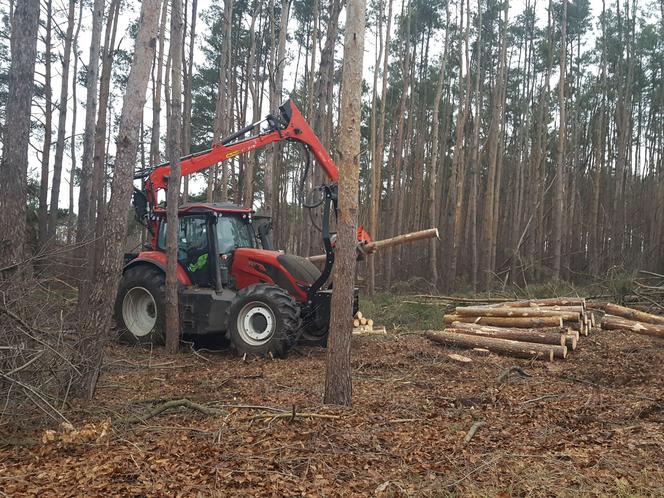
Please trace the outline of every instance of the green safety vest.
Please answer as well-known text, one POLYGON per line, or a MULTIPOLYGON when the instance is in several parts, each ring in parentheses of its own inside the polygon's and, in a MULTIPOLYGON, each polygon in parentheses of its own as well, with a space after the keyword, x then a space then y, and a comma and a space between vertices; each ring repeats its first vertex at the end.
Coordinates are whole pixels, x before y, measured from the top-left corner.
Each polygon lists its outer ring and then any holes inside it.
POLYGON ((207 265, 208 259, 208 254, 206 253, 198 257, 196 261, 189 264, 187 268, 192 273, 202 269, 207 265))

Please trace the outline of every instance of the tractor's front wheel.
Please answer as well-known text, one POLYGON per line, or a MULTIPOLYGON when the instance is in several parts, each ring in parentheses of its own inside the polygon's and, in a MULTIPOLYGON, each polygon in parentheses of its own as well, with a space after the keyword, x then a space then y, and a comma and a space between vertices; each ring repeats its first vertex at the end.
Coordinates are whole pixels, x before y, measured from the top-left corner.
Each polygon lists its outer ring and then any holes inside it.
POLYGON ((238 354, 247 354, 255 356, 283 356, 296 341, 301 324, 300 313, 300 308, 288 293, 279 287, 266 284, 255 284, 239 291, 228 311, 228 329, 233 347, 238 354))
POLYGON ((164 344, 165 318, 165 281, 163 271, 143 265, 139 265, 128 269, 124 274, 120 283, 115 305, 115 316, 120 342, 135 344, 150 344, 160 345, 164 344))

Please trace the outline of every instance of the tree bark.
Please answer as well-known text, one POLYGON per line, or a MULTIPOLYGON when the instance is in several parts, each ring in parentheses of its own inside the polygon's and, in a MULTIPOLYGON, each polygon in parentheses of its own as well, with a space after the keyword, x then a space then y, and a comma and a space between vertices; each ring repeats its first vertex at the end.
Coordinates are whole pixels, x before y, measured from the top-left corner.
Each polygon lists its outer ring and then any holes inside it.
POLYGON ((31 105, 32 98, 40 8, 39 0, 23 0, 17 2, 13 13, 11 39, 12 55, 8 76, 8 91, 6 109, 6 116, 12 116, 12 125, 5 130, 2 161, 0 163, 0 239, 0 264, 4 268, 17 264, 23 257, 25 240, 28 154, 30 131, 31 105))
MULTIPOLYGON (((42 152, 38 217, 38 243, 40 248, 44 248, 50 236, 50 232, 48 229, 48 193, 51 144, 52 144, 52 114, 53 110, 52 93, 52 45, 51 41, 52 25, 52 0, 47 0, 46 5, 46 21, 45 26, 46 32, 44 38, 45 49, 44 58, 44 98, 45 102, 44 131, 44 136, 42 152)), ((55 210, 55 215, 57 218, 57 204, 55 210)), ((67 82, 63 79, 65 88, 67 82)), ((60 103, 62 107, 62 97, 60 103)), ((60 109, 60 114, 62 114, 62 109, 60 109)), ((53 214, 53 209, 51 206, 51 211, 53 214)))
MULTIPOLYGON (((284 71, 286 63, 286 39, 291 0, 281 0, 278 40, 276 44, 276 57, 271 68, 270 89, 270 110, 275 111, 282 101, 284 71)), ((268 147, 266 154, 266 169, 265 182, 271 181, 270 187, 265 189, 267 206, 266 212, 272 213, 274 223, 279 226, 278 213, 279 195, 281 144, 277 142, 268 147), (268 191, 272 199, 267 200, 268 191)), ((279 238, 279 232, 276 232, 277 240, 277 247, 281 247, 284 243, 279 238)))
POLYGON ((615 317, 606 315, 601 319, 601 328, 605 330, 628 330, 638 334, 664 339, 664 325, 634 321, 619 317, 615 317))
POLYGON ((563 319, 557 316, 541 317, 506 317, 466 316, 455 314, 448 314, 443 317, 445 325, 449 325, 455 321, 502 327, 521 328, 563 327, 563 319))
MULTIPOLYGON (((436 86, 436 91, 434 99, 432 126, 432 135, 431 156, 429 174, 428 209, 429 223, 434 226, 437 221, 437 200, 436 200, 438 168, 439 140, 440 133, 439 126, 439 114, 447 72, 448 51, 449 41, 449 25, 450 19, 449 2, 445 4, 446 17, 446 23, 445 38, 439 74, 436 86)), ((431 273, 430 278, 434 285, 437 286, 439 282, 438 262, 437 253, 439 241, 434 238, 430 241, 429 255, 430 261, 430 269, 431 273)))
MULTIPOLYGON (((228 133, 228 129, 231 116, 230 109, 231 104, 230 89, 231 59, 232 41, 231 37, 232 29, 232 20, 234 0, 224 0, 223 27, 223 36, 222 51, 219 72, 219 82, 218 91, 215 109, 215 119, 213 129, 213 143, 216 143, 228 133)), ((218 165, 209 171, 207 191, 207 202, 213 202, 215 198, 215 193, 217 186, 215 183, 217 176, 218 165)), ((221 192, 221 200, 225 200, 227 195, 227 165, 224 161, 221 165, 222 171, 221 185, 219 189, 221 192)))
POLYGON ((356 263, 355 244, 358 215, 358 197, 361 109, 361 94, 366 4, 365 0, 349 0, 347 8, 347 19, 345 31, 340 123, 343 123, 339 138, 339 166, 340 172, 337 252, 333 280, 335 285, 332 298, 324 402, 328 404, 336 404, 348 406, 352 404, 351 352, 352 316, 354 293, 354 276, 356 263))
MULTIPOLYGON (((76 0, 69 1, 62 67, 60 97, 58 108, 59 113, 52 185, 51 190, 50 212, 48 224, 48 239, 52 240, 55 238, 58 219, 58 207, 60 195, 60 191, 65 144, 66 122, 68 107, 69 73, 75 19, 75 12, 76 0)), ((74 73, 74 81, 78 75, 74 73)))
POLYGON ((168 17, 168 0, 163 0, 160 17, 158 37, 159 37, 156 63, 152 67, 153 78, 154 82, 152 98, 153 98, 150 152, 150 166, 153 167, 161 163, 160 145, 162 88, 164 67, 165 42, 166 24, 168 17))
POLYGON ((566 355, 566 347, 515 341, 467 335, 444 331, 428 331, 424 334, 430 341, 449 346, 457 347, 466 349, 479 348, 487 349, 493 353, 504 354, 521 358, 532 359, 534 358, 546 361, 553 361, 554 356, 562 357, 563 359, 566 355))
POLYGON ((103 231, 105 203, 106 151, 107 119, 111 86, 111 74, 113 61, 115 54, 115 41, 118 23, 120 4, 120 0, 111 0, 104 39, 104 44, 102 54, 102 66, 100 78, 99 99, 99 108, 95 132, 95 142, 93 159, 92 192, 90 207, 90 221, 95 220, 95 243, 89 245, 88 256, 88 278, 92 278, 95 269, 101 255, 103 243, 100 239, 103 231))
POLYGON ((567 329, 563 327, 541 328, 534 328, 530 329, 522 328, 506 328, 482 325, 478 324, 461 322, 453 322, 450 327, 445 330, 449 331, 464 334, 515 340, 515 341, 557 345, 564 346, 566 341, 565 336, 567 329))
POLYGON ((555 280, 560 280, 561 276, 563 237, 564 197, 565 171, 566 118, 565 114, 566 102, 565 90, 566 78, 566 55, 567 1, 563 1, 563 11, 561 23, 560 69, 559 92, 559 105, 560 109, 559 120, 558 153, 556 166, 554 214, 553 249, 553 275, 555 280))
MULTIPOLYGON (((379 237, 379 232, 378 218, 380 209, 381 187, 381 172, 383 163, 385 132, 388 73, 389 47, 391 35, 393 0, 388 0, 387 24, 385 34, 385 42, 382 48, 382 78, 380 100, 381 98, 375 149, 372 158, 372 172, 369 223, 369 230, 372 237, 379 237)), ((373 295, 375 291, 376 257, 372 255, 368 257, 368 294, 373 295)))
POLYGON ((664 325, 664 316, 656 315, 610 303, 606 305, 605 310, 608 315, 613 315, 635 321, 644 322, 653 324, 664 325))
MULTIPOLYGON (((194 54, 196 35, 197 13, 197 0, 192 0, 189 40, 189 48, 187 60, 183 62, 183 67, 184 77, 183 86, 184 100, 183 104, 182 149, 183 156, 187 156, 191 153, 192 137, 192 90, 194 59, 194 54)), ((185 176, 183 183, 183 202, 187 204, 189 196, 189 176, 185 176)), ((252 27, 254 22, 252 18, 252 27)))
POLYGON ((172 91, 171 92, 171 112, 168 141, 170 169, 169 186, 167 193, 167 250, 166 295, 165 303, 166 311, 165 323, 166 327, 166 350, 170 353, 176 353, 179 345, 180 331, 177 269, 178 265, 178 242, 179 222, 178 215, 181 173, 180 158, 181 154, 182 96, 182 84, 181 80, 183 31, 182 24, 182 0, 171 0, 170 46, 172 91))
MULTIPOLYGON (((250 27, 250 46, 248 60, 246 70, 246 77, 248 90, 252 98, 252 122, 257 122, 260 118, 260 98, 257 78, 254 78, 254 72, 257 71, 256 64, 257 47, 255 23, 259 17, 262 7, 262 2, 256 2, 256 4, 250 27)), ((249 154, 245 165, 243 191, 243 202, 245 207, 249 208, 253 208, 254 192, 254 170, 256 153, 253 149, 249 154)))
POLYGON ((78 40, 82 23, 83 1, 79 2, 78 23, 76 28, 76 32, 73 37, 73 46, 74 58, 72 84, 72 117, 70 145, 70 151, 71 165, 69 175, 69 206, 67 236, 67 245, 72 244, 75 235, 76 217, 74 210, 74 189, 76 170, 76 143, 77 111, 78 107, 77 94, 77 90, 78 56, 78 40))
POLYGON ((104 234, 105 246, 89 300, 90 307, 82 314, 79 329, 82 340, 80 350, 85 361, 81 382, 78 391, 89 398, 93 396, 103 355, 103 347, 110 329, 113 301, 116 295, 122 266, 124 246, 127 228, 127 207, 130 202, 133 190, 133 176, 138 147, 140 123, 146 99, 146 93, 152 60, 154 56, 160 0, 143 0, 134 51, 134 56, 128 78, 118 131, 115 168, 104 234))
MULTIPOLYGON (((79 194, 77 229, 77 243, 91 242, 93 230, 93 222, 90 218, 90 207, 92 202, 92 192, 93 186, 92 182, 95 124, 96 126, 98 88, 101 35, 105 5, 105 0, 94 0, 92 11, 92 26, 89 57, 87 68, 86 83, 85 128, 83 138, 83 149, 80 178, 81 183, 79 194)), ((86 271, 85 267, 93 263, 87 260, 87 249, 84 244, 80 250, 80 258, 83 263, 82 277, 85 278, 86 271)), ((79 308, 81 312, 85 306, 85 297, 88 292, 79 293, 79 308)))
POLYGON ((564 320, 579 320, 580 316, 579 312, 559 311, 542 308, 523 308, 511 307, 497 308, 477 306, 471 307, 457 307, 455 312, 463 316, 500 317, 560 317, 564 320))

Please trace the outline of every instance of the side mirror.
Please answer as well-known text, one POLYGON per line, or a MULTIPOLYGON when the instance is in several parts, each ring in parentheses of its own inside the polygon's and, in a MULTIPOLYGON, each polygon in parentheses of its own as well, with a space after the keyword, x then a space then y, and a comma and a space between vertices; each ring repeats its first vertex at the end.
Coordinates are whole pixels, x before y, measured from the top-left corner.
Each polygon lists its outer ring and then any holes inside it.
POLYGON ((264 250, 276 250, 272 237, 272 222, 271 221, 261 224, 258 228, 258 237, 264 250))

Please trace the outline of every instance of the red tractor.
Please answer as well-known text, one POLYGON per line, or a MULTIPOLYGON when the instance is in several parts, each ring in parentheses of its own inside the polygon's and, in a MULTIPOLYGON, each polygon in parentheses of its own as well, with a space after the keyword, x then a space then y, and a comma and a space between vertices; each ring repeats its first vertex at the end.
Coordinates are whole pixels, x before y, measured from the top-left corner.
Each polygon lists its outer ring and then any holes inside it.
MULTIPOLYGON (((253 210, 229 203, 197 203, 181 206, 179 210, 178 262, 177 276, 180 284, 179 299, 182 332, 186 334, 226 334, 235 350, 241 354, 282 355, 297 342, 324 345, 327 339, 332 289, 329 280, 335 257, 329 228, 331 212, 336 215, 338 170, 332 159, 294 104, 288 101, 280 107, 280 116, 268 115, 264 120, 245 127, 206 151, 181 158, 182 176, 198 172, 237 155, 283 140, 301 143, 308 156, 311 152, 332 183, 316 187, 322 197, 315 205, 323 208, 321 232, 326 255, 322 271, 305 258, 276 250, 271 238, 271 223, 265 219, 253 224, 253 210), (267 122, 267 129, 260 131, 262 122, 267 122), (257 129, 258 133, 245 138, 247 134, 257 129)), ((164 339, 165 300, 164 295, 166 256, 166 210, 158 205, 157 191, 168 188, 170 166, 166 163, 150 169, 137 172, 135 178, 142 180, 143 190, 135 190, 133 203, 138 217, 148 228, 152 236, 149 249, 136 254, 127 254, 116 302, 116 318, 121 340, 136 343, 162 343, 164 339)), ((360 228, 358 238, 366 243, 367 235, 360 228)))

